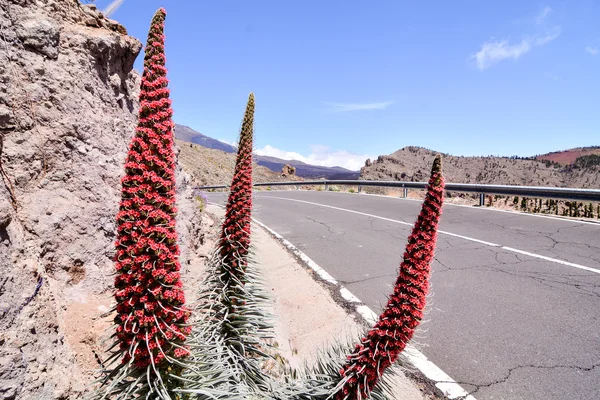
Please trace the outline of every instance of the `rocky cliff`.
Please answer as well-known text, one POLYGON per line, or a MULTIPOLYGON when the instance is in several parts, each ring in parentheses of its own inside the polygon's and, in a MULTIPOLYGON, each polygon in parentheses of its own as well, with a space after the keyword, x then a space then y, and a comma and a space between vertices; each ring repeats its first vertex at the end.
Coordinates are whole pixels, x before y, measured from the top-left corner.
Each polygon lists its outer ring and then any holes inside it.
MULTIPOLYGON (((94 9, 81 6, 77 0, 0 0, 0 245, 0 399, 71 399, 84 391, 101 359, 103 347, 98 341, 110 318, 114 224, 120 193, 120 180, 128 144, 133 134, 137 115, 139 76, 132 68, 142 46, 138 40, 128 36, 122 26, 105 18, 94 9)), ((182 248, 182 265, 199 239, 197 207, 193 205, 187 175, 178 170, 179 229, 182 248)))

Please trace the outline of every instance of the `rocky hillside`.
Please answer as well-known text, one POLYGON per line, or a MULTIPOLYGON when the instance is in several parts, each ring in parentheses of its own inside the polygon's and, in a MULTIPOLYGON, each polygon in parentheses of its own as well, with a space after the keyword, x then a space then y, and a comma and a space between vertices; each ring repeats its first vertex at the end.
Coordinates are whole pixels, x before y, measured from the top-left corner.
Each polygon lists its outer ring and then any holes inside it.
MULTIPOLYGON (((83 8, 77 0, 0 0, 0 150, 0 239, 0 399, 76 399, 90 386, 93 370, 98 369, 99 339, 106 325, 106 317, 110 308, 115 232, 114 222, 120 196, 120 180, 128 144, 133 135, 136 120, 139 75, 131 68, 142 47, 139 41, 126 35, 122 26, 105 18, 92 8, 83 8)), ((187 256, 194 240, 198 237, 190 188, 185 174, 178 170, 178 207, 183 259, 187 256)))
POLYGON ((197 144, 206 148, 220 150, 224 152, 230 153, 234 153, 238 150, 233 146, 231 145, 212 138, 202 134, 185 125, 175 124, 175 134, 176 138, 180 140, 192 143, 197 144))
MULTIPOLYGON (((195 144, 179 140, 175 140, 180 151, 178 156, 179 162, 186 172, 191 175, 195 185, 199 186, 204 185, 211 185, 230 184, 235 166, 236 154, 223 152, 219 150, 211 149, 195 144)), ((254 182, 275 182, 295 180, 296 181, 302 181, 302 179, 288 173, 276 173, 266 167, 258 165, 254 162, 253 175, 254 182)))
MULTIPOLYGON (((596 165, 588 168, 582 168, 575 165, 562 166, 548 161, 529 159, 522 159, 499 157, 460 157, 443 154, 444 174, 448 182, 512 185, 525 185, 567 187, 600 188, 600 166, 596 165)), ((386 156, 381 156, 373 162, 368 161, 361 171, 360 178, 367 180, 383 180, 426 181, 428 174, 428 169, 435 152, 419 147, 406 147, 386 156)))

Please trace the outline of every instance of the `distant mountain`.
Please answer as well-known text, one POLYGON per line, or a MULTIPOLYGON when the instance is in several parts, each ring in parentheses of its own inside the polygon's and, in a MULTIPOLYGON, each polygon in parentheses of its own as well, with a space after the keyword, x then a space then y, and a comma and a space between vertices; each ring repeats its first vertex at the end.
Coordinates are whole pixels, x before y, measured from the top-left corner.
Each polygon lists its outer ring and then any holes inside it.
MULTIPOLYGON (((580 160, 566 165, 562 165, 555 161, 544 159, 488 156, 484 157, 462 157, 442 154, 444 175, 447 182, 460 183, 476 183, 487 184, 595 188, 600 188, 600 165, 595 157, 590 155, 578 156, 573 160, 580 160)), ((399 150, 389 155, 382 155, 372 162, 368 160, 366 164, 361 170, 361 179, 372 180, 427 181, 432 161, 436 152, 425 148, 409 146, 399 150)))
POLYGON ((285 160, 274 157, 257 155, 255 158, 258 164, 266 167, 274 171, 281 172, 283 165, 287 164, 296 168, 296 175, 303 178, 318 179, 323 178, 332 180, 349 179, 358 179, 360 172, 358 171, 352 171, 338 166, 332 167, 317 166, 309 164, 296 160, 285 160))
POLYGON ((600 155, 600 146, 592 146, 588 147, 575 148, 561 151, 553 152, 541 155, 535 156, 535 159, 540 160, 544 160, 554 162, 563 165, 569 165, 574 163, 577 158, 584 156, 596 155, 600 155))
MULTIPOLYGON (((284 165, 287 164, 296 168, 296 175, 303 178, 314 179, 358 179, 360 175, 360 171, 352 171, 338 166, 334 167, 328 167, 312 165, 296 160, 286 160, 274 157, 255 155, 254 159, 257 164, 264 166, 277 173, 281 172, 284 165)), ((238 150, 233 146, 202 134, 186 126, 177 124, 175 126, 175 137, 181 140, 197 144, 210 149, 214 149, 223 151, 227 153, 234 153, 238 150)))
POLYGON ((229 153, 233 153, 237 152, 237 148, 231 145, 212 138, 202 134, 196 131, 191 128, 184 125, 175 124, 175 128, 174 133, 176 138, 185 141, 197 144, 207 148, 220 150, 229 153))
MULTIPOLYGON (((191 175, 196 185, 213 185, 226 184, 231 182, 235 166, 236 154, 208 148, 185 141, 181 141, 176 139, 175 142, 180 151, 178 157, 178 161, 185 171, 191 175)), ((253 180, 258 183, 259 182, 302 181, 302 178, 295 176, 284 176, 271 170, 266 167, 254 164, 253 173, 253 180)))

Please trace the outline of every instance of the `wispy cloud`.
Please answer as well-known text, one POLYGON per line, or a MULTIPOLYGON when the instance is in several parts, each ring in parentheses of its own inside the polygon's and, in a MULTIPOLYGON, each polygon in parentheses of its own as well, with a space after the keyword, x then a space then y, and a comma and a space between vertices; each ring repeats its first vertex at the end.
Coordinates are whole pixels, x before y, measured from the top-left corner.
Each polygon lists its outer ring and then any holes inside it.
POLYGON ((386 101, 384 102, 362 103, 334 103, 324 102, 329 107, 327 111, 334 112, 347 112, 369 110, 376 110, 385 109, 394 103, 393 101, 386 101))
POLYGON ((504 60, 517 60, 537 47, 543 46, 551 42, 560 36, 562 28, 558 25, 551 27, 547 22, 550 15, 554 11, 548 6, 544 6, 536 15, 533 20, 529 19, 527 23, 534 30, 535 34, 524 35, 522 40, 515 42, 511 42, 507 39, 497 40, 492 40, 485 42, 477 53, 471 55, 471 59, 479 70, 484 70, 504 60))
POLYGON ((585 49, 586 52, 593 56, 597 55, 600 51, 597 47, 587 46, 585 49))
POLYGON ((255 150, 255 153, 259 155, 275 157, 287 160, 298 160, 309 164, 329 167, 338 166, 355 171, 359 170, 364 165, 366 158, 373 158, 373 156, 356 154, 343 150, 333 150, 325 146, 319 145, 311 145, 311 152, 308 156, 304 156, 299 153, 282 150, 266 144, 265 147, 255 150))
POLYGON ((549 14, 553 11, 551 7, 546 6, 536 15, 535 20, 536 24, 539 25, 543 24, 546 20, 549 14))
POLYGON ((471 56, 476 63, 477 68, 481 70, 487 69, 501 61, 509 59, 516 60, 536 47, 542 46, 549 43, 559 37, 561 32, 560 26, 557 26, 543 34, 527 37, 522 40, 518 43, 511 44, 508 40, 490 41, 483 44, 481 50, 471 56))

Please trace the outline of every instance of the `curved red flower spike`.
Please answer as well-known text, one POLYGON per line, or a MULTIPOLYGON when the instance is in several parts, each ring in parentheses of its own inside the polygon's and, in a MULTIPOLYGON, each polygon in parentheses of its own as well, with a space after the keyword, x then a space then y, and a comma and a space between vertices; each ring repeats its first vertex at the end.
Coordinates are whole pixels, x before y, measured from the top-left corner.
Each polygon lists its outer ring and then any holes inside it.
POLYGON ((355 352, 349 356, 346 363, 340 371, 343 378, 348 378, 336 395, 336 400, 351 400, 366 399, 386 369, 394 363, 412 337, 423 316, 430 273, 430 264, 433 258, 437 235, 437 230, 444 197, 444 181, 441 171, 441 158, 438 154, 434 161, 425 199, 421 211, 410 235, 393 292, 385 308, 375 325, 356 347, 355 352))

